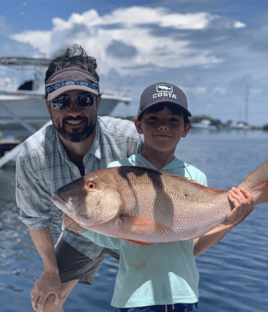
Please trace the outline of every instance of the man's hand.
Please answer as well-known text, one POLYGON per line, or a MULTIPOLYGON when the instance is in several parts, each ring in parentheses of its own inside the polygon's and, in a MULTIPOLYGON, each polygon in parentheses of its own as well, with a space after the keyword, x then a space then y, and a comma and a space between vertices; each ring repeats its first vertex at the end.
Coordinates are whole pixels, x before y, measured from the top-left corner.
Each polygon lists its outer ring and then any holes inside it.
POLYGON ((240 223, 252 212, 254 208, 253 203, 253 197, 249 191, 244 188, 241 188, 240 190, 236 188, 232 188, 229 192, 227 197, 233 205, 233 209, 232 210, 228 215, 225 221, 224 220, 224 225, 236 225, 240 223))
POLYGON ((55 273, 44 271, 36 281, 35 286, 31 292, 32 304, 33 309, 38 312, 42 312, 44 309, 45 302, 48 296, 52 294, 56 295, 55 296, 55 300, 54 302, 56 306, 58 304, 60 299, 61 299, 61 281, 59 275, 55 273))
POLYGON ((82 227, 77 223, 70 217, 66 214, 64 213, 62 216, 62 218, 66 227, 70 230, 74 232, 81 232, 85 229, 82 227))

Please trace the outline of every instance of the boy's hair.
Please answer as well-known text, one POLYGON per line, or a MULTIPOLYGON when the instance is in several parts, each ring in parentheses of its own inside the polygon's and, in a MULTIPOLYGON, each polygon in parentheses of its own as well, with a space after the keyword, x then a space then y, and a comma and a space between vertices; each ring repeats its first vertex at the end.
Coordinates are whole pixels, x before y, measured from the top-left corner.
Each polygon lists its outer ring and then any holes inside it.
POLYGON ((150 106, 146 109, 137 117, 138 121, 141 121, 143 117, 144 113, 150 112, 152 113, 156 113, 161 111, 166 107, 169 109, 172 114, 182 116, 184 121, 184 126, 191 122, 188 115, 185 113, 183 109, 182 109, 176 104, 169 102, 164 102, 160 103, 150 106))
POLYGON ((99 77, 96 71, 95 70, 97 67, 96 59, 92 56, 88 56, 85 51, 82 47, 75 44, 69 47, 62 54, 62 51, 58 52, 60 53, 55 59, 51 61, 48 68, 46 72, 45 80, 45 84, 52 75, 56 72, 62 69, 71 67, 75 67, 80 68, 89 72, 95 77, 97 81, 99 81, 99 77))

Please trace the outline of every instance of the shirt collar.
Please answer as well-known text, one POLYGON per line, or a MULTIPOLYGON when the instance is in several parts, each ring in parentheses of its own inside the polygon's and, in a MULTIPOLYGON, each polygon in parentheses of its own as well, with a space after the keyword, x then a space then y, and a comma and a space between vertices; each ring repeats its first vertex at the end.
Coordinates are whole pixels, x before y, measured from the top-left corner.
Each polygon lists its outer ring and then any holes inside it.
POLYGON ((94 138, 90 148, 88 152, 85 157, 84 161, 87 161, 87 159, 90 155, 91 154, 95 156, 96 158, 100 159, 101 157, 101 142, 100 144, 101 138, 101 132, 99 118, 98 116, 96 124, 96 129, 94 138))
MULTIPOLYGON (((177 169, 183 167, 185 167, 185 163, 181 160, 175 157, 174 156, 173 160, 162 168, 161 171, 164 171, 173 169, 177 169)), ((140 154, 134 156, 136 156, 136 162, 138 157, 139 158, 140 157, 142 161, 142 163, 145 163, 147 167, 151 169, 158 170, 154 165, 153 165, 145 158, 140 154)))
POLYGON ((164 167, 163 169, 165 170, 178 168, 185 167, 185 163, 181 160, 175 157, 174 157, 172 161, 165 166, 164 167))

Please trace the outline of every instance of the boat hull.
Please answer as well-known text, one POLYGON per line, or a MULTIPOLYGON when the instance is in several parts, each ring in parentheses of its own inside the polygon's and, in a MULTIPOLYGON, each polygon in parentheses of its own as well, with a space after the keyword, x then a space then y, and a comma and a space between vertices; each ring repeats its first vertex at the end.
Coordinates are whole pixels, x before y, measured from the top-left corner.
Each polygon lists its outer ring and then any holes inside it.
MULTIPOLYGON (((24 91, 10 92, 0 91, 0 131, 4 136, 6 132, 16 129, 17 130, 26 128, 22 124, 25 122, 37 130, 49 120, 50 116, 47 110, 43 93, 39 93, 31 91, 24 91)), ((126 105, 130 104, 132 98, 116 95, 103 93, 98 114, 100 116, 106 116, 110 115, 117 105, 122 102, 126 105)))

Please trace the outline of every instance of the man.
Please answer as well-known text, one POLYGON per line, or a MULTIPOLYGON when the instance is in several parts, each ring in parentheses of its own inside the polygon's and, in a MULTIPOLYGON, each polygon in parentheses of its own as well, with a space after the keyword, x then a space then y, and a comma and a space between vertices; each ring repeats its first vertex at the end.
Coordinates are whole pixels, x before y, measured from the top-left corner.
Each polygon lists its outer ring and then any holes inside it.
POLYGON ((75 45, 67 49, 64 54, 54 59, 50 64, 45 77, 46 105, 52 120, 52 125, 40 130, 26 140, 22 146, 17 162, 16 178, 17 182, 16 196, 20 214, 20 218, 28 227, 33 241, 44 263, 44 270, 36 282, 35 286, 31 293, 33 308, 39 312, 58 312, 63 311, 62 305, 77 282, 92 284, 96 273, 100 265, 108 254, 119 260, 119 255, 111 250, 97 246, 93 242, 89 244, 86 238, 65 228, 54 250, 54 243, 51 228, 58 227, 61 220, 61 214, 51 201, 53 191, 85 174, 105 167, 112 161, 127 157, 143 149, 143 143, 141 137, 137 134, 133 122, 107 117, 98 117, 97 112, 102 99, 99 90, 99 77, 95 70, 97 66, 95 59, 86 55, 85 51, 80 47, 75 45))

